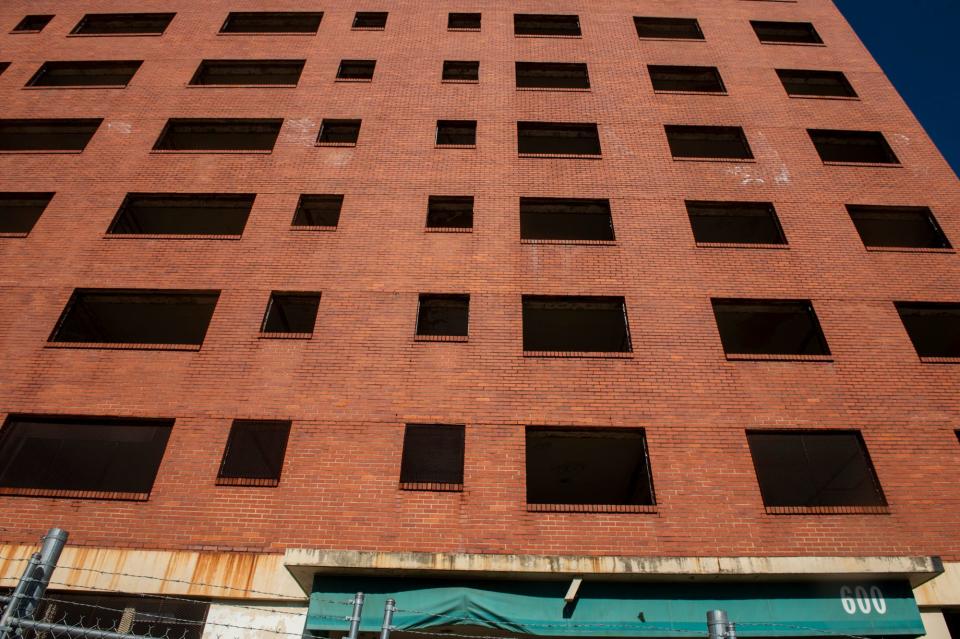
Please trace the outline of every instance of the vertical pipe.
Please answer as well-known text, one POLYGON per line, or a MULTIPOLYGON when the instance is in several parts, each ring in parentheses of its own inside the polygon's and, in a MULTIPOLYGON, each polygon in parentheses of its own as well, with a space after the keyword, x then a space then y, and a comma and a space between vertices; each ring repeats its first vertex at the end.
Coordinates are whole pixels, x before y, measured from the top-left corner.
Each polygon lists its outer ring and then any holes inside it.
POLYGON ((32 616, 44 595, 50 581, 68 537, 68 532, 58 528, 51 528, 42 539, 39 565, 34 571, 32 577, 33 581, 28 587, 29 594, 17 616, 28 618, 32 616))
POLYGON ((364 600, 364 594, 361 592, 357 592, 353 601, 353 610, 352 615, 350 618, 350 626, 348 636, 349 639, 357 639, 358 636, 364 600))
POLYGON ((723 610, 712 610, 707 612, 707 619, 708 635, 709 639, 725 639, 728 623, 727 613, 723 610))
POLYGON ((32 584, 31 576, 36 570, 40 564, 41 560, 41 553, 34 553, 30 558, 24 571, 16 587, 11 595, 10 600, 0 618, 0 639, 9 639, 12 635, 13 626, 12 621, 18 616, 15 611, 21 607, 21 603, 27 594, 28 589, 32 584))
POLYGON ((394 599, 387 599, 385 604, 384 615, 381 632, 380 639, 389 639, 392 628, 393 616, 396 610, 395 601, 394 599))

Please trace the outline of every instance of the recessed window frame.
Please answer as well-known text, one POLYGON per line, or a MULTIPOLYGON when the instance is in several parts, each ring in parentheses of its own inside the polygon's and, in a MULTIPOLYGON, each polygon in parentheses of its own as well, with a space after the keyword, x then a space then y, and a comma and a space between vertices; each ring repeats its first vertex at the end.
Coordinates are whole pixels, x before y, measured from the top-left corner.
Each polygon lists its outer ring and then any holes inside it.
POLYGON ((759 248, 788 248, 788 243, 775 207, 772 202, 752 201, 721 201, 685 200, 685 204, 696 246, 706 247, 759 248), (741 238, 736 241, 705 240, 698 236, 695 218, 700 217, 706 218, 713 217, 719 218, 728 217, 737 218, 762 217, 761 212, 765 213, 769 223, 768 235, 763 242, 747 242, 741 238), (737 210, 749 212, 749 215, 736 215, 737 210), (730 211, 725 215, 722 211, 730 211))
MULTIPOLYGON (((117 212, 106 231, 105 236, 111 238, 150 239, 240 239, 245 228, 257 195, 250 193, 148 193, 132 192, 126 194, 117 212), (204 200, 210 201, 212 209, 220 208, 215 203, 233 204, 242 219, 226 230, 235 232, 198 233, 195 228, 190 233, 174 232, 155 233, 143 231, 142 220, 138 220, 134 212, 139 205, 144 208, 149 221, 149 209, 153 208, 158 209, 163 207, 150 205, 153 203, 170 202, 170 209, 189 208, 190 201, 202 202, 204 200), (140 230, 125 230, 140 225, 140 230), (187 206, 177 205, 178 202, 187 206)), ((196 215, 190 215, 194 220, 196 215)))
POLYGON ((338 147, 357 147, 362 126, 362 119, 336 118, 326 118, 322 120, 315 145, 317 146, 338 147), (355 126, 356 130, 353 141, 327 140, 323 139, 325 135, 329 135, 331 129, 343 126, 355 126))
MULTIPOLYGON (((927 206, 865 205, 845 204, 846 209, 862 243, 867 251, 919 252, 955 252, 952 245, 939 224, 932 210, 927 206), (867 244, 868 239, 864 233, 866 229, 859 224, 860 216, 872 216, 881 219, 887 216, 908 215, 917 219, 925 226, 932 239, 932 243, 924 245, 913 245, 901 243, 896 244, 892 243, 867 244)), ((901 233, 893 233, 892 236, 901 238, 905 236, 901 228, 901 233)))
POLYGON ((218 35, 233 35, 237 36, 250 35, 279 35, 312 36, 317 34, 324 16, 324 12, 294 11, 238 11, 229 12, 221 26, 218 35), (273 16, 292 16, 303 17, 309 21, 316 20, 315 26, 305 25, 305 29, 297 30, 282 29, 278 30, 266 30, 262 29, 254 30, 235 30, 231 24, 231 20, 242 20, 256 15, 273 16))
POLYGON ((902 167, 901 161, 883 133, 879 131, 845 130, 819 129, 806 129, 818 156, 825 165, 841 165, 887 167, 902 167), (824 152, 817 139, 832 138, 846 137, 850 140, 859 139, 866 140, 870 138, 879 143, 873 146, 881 154, 885 156, 886 161, 855 159, 843 159, 833 156, 824 158, 824 152))
POLYGON ((312 339, 315 330, 322 296, 321 292, 297 291, 271 291, 260 328, 260 338, 288 339, 312 339), (293 327, 288 330, 277 330, 276 319, 276 314, 280 314, 280 323, 288 322, 285 318, 284 304, 289 303, 306 303, 311 306, 312 318, 309 322, 309 327, 305 325, 293 327), (308 330, 292 330, 293 328, 302 329, 310 328, 308 330))
POLYGON ((49 24, 56 15, 50 14, 28 14, 23 17, 13 28, 10 32, 12 34, 34 34, 42 32, 49 24))
POLYGON ((127 87, 143 64, 143 60, 105 60, 99 61, 86 60, 82 61, 45 61, 27 82, 24 88, 37 89, 122 89, 127 87), (47 78, 61 70, 69 70, 71 66, 75 70, 106 68, 132 68, 122 84, 117 82, 109 83, 49 84, 47 78))
POLYGON ((705 37, 699 22, 696 18, 682 18, 658 16, 633 16, 633 22, 638 38, 642 40, 656 40, 685 41, 696 42, 705 41, 705 37), (644 21, 653 26, 658 25, 667 27, 684 25, 691 27, 689 35, 668 35, 665 33, 644 35, 641 31, 643 27, 640 25, 644 21))
MULTIPOLYGON (((471 195, 428 195, 428 201, 425 228, 426 232, 441 232, 468 233, 473 231, 475 198, 471 195), (463 221, 467 223, 452 224, 439 222, 450 222, 443 219, 443 211, 436 210, 445 206, 459 206, 463 208, 469 207, 468 220, 463 221)), ((464 215, 456 212, 453 216, 453 222, 464 215)))
POLYGON ((482 14, 478 12, 448 12, 447 31, 458 31, 477 32, 481 31, 482 21, 482 14), (464 21, 459 24, 455 24, 459 20, 464 21), (475 23, 472 21, 475 16, 475 23))
POLYGON ((716 297, 711 299, 711 304, 721 345, 727 360, 753 360, 829 362, 833 361, 833 356, 812 301, 803 299, 724 298, 716 297), (724 307, 747 309, 751 308, 776 307, 802 309, 806 317, 809 333, 807 337, 814 339, 815 345, 811 347, 812 352, 799 352, 780 350, 765 352, 754 349, 741 350, 731 342, 737 339, 737 333, 726 334, 723 327, 725 320, 721 319, 721 313, 725 312, 724 307))
POLYGON ((435 139, 435 148, 477 148, 477 134, 478 124, 476 120, 437 120, 435 139), (446 141, 448 136, 454 136, 451 141, 446 141), (464 136, 462 140, 457 136, 464 136), (462 130, 467 132, 456 132, 462 130), (470 134, 472 131, 472 142, 470 134))
POLYGON ((470 305, 471 297, 469 293, 419 293, 418 300, 414 341, 423 342, 467 342, 469 338, 470 312, 470 305), (431 304, 438 303, 442 306, 444 302, 452 302, 456 313, 463 312, 463 317, 453 317, 454 328, 446 332, 440 332, 428 323, 431 304), (462 322, 462 331, 457 330, 462 322))
POLYGON ((788 96, 792 98, 821 99, 859 100, 859 96, 844 73, 840 71, 800 69, 775 69, 776 74, 788 96), (835 80, 837 85, 845 91, 841 93, 817 93, 812 88, 808 91, 792 92, 790 83, 798 79, 803 79, 804 83, 810 80, 820 79, 824 80, 828 78, 835 80))
MULTIPOLYGON (((277 118, 169 118, 165 124, 152 149, 151 153, 210 154, 269 154, 273 152, 283 124, 283 119, 277 118), (167 136, 183 135, 183 131, 178 133, 176 129, 181 126, 188 127, 221 126, 227 127, 260 126, 266 127, 264 131, 253 133, 261 135, 265 138, 273 136, 268 149, 265 145, 253 144, 240 148, 236 145, 220 147, 206 147, 192 146, 184 148, 169 148, 175 141, 167 136)), ((206 133, 199 133, 196 135, 206 135, 206 133)))
POLYGON ((281 479, 292 423, 288 420, 268 420, 234 419, 224 449, 215 484, 219 486, 258 487, 278 487, 281 479), (275 450, 261 450, 265 465, 277 465, 271 474, 243 472, 233 467, 238 463, 230 454, 236 451, 239 439, 243 438, 242 430, 257 430, 258 428, 264 432, 274 432, 275 442, 270 442, 275 446, 275 450), (279 455, 279 459, 267 459, 272 455, 279 455), (249 476, 254 474, 263 476, 249 476))
MULTIPOLYGON (((344 194, 300 194, 291 224, 293 230, 337 231, 343 207, 344 194), (313 204, 322 202, 336 206, 335 219, 333 224, 326 223, 322 224, 298 223, 299 222, 312 222, 317 221, 307 215, 305 208, 313 204)), ((323 220, 328 222, 332 220, 323 220)))
POLYGON ((515 61, 515 87, 519 90, 558 91, 591 91, 591 86, 587 63, 554 62, 539 62, 515 61), (572 73, 553 84, 549 83, 550 72, 583 71, 579 76, 572 73))
POLYGON ((372 82, 375 73, 377 61, 367 59, 363 60, 357 59, 344 59, 340 61, 335 79, 338 82, 363 82, 367 83, 372 82))
MULTIPOLYGON (((521 299, 521 328, 524 356, 547 357, 565 357, 628 358, 632 357, 633 347, 629 320, 625 298, 621 296, 595 295, 554 295, 522 294, 521 299), (559 310, 565 310, 564 306, 583 306, 584 308, 574 310, 589 310, 615 311, 622 321, 622 333, 619 346, 615 348, 596 348, 597 344, 578 343, 575 349, 573 342, 566 346, 563 341, 575 340, 576 328, 567 331, 567 335, 558 337, 552 344, 550 339, 535 334, 538 328, 533 322, 532 314, 545 309, 546 305, 559 305, 559 310), (595 306, 611 306, 611 309, 589 309, 590 305, 595 306)), ((554 319, 554 324, 548 325, 546 330, 552 330, 560 325, 554 319)), ((603 326, 599 330, 607 330, 610 326, 603 326)))
POLYGON ((519 197, 520 239, 522 244, 554 244, 613 245, 616 241, 612 210, 609 199, 598 198, 534 197, 523 196, 519 197), (605 220, 597 224, 590 224, 586 226, 587 235, 595 235, 599 237, 578 237, 571 233, 565 233, 560 230, 553 233, 538 233, 537 229, 542 223, 556 217, 563 224, 563 218, 576 220, 578 216, 605 220))
POLYGON ((664 128, 672 159, 678 161, 753 162, 755 158, 745 131, 741 126, 731 126, 671 125, 667 124, 664 128), (683 139, 677 140, 671 134, 680 135, 698 133, 706 136, 724 134, 730 134, 737 133, 742 145, 742 155, 709 155, 694 153, 678 155, 678 145, 684 143, 683 139))
POLYGON ((200 63, 187 85, 192 88, 297 88, 306 62, 306 59, 203 59, 200 63), (288 67, 290 75, 296 74, 296 79, 291 82, 252 82, 248 81, 240 82, 211 82, 205 81, 205 76, 213 69, 214 73, 223 73, 224 69, 234 68, 253 67, 262 66, 288 67), (217 67, 221 67, 218 71, 217 67))
POLYGON ((811 22, 792 21, 773 21, 751 20, 750 24, 759 41, 763 44, 782 45, 817 46, 825 46, 825 44, 815 27, 811 22), (764 37, 758 29, 762 29, 766 27, 771 27, 774 25, 780 25, 782 29, 783 25, 804 26, 809 27, 808 32, 811 40, 807 41, 794 39, 763 39, 764 37))
POLYGON ((11 192, 5 191, 0 193, 0 238, 20 238, 27 237, 32 231, 41 217, 46 211, 56 192, 11 192), (3 219, 7 214, 8 202, 18 202, 25 200, 24 204, 10 205, 14 208, 27 208, 32 207, 36 210, 20 214, 20 219, 17 224, 9 224, 3 219))
POLYGON ((409 423, 404 428, 400 466, 399 489, 406 491, 463 492, 465 483, 465 426, 460 424, 443 424, 409 423), (418 464, 428 463, 445 454, 452 455, 451 459, 446 460, 451 467, 458 467, 458 473, 450 468, 444 469, 417 468, 418 464), (421 453, 413 447, 430 443, 431 435, 447 444, 438 451, 432 450, 431 455, 421 453))
MULTIPOLYGON (((517 121, 518 155, 524 157, 573 158, 598 159, 602 158, 602 148, 599 125, 594 123, 543 122, 538 121, 517 121), (575 137, 568 134, 578 130, 582 132, 592 132, 594 136, 581 136, 595 139, 596 144, 584 143, 584 150, 570 152, 554 151, 546 149, 536 150, 524 147, 524 139, 530 137, 530 133, 541 131, 546 132, 553 130, 561 133, 555 139, 561 139, 565 137, 575 137)), ((536 134, 531 139, 536 139, 536 134)))
POLYGON ((582 38, 582 24, 578 14, 536 14, 514 13, 514 37, 576 38, 582 38), (575 30, 569 27, 555 28, 547 27, 539 31, 533 30, 528 24, 537 22, 536 18, 541 22, 552 22, 559 23, 564 22, 571 23, 575 22, 575 30), (528 25, 522 24, 527 18, 528 25), (554 20, 558 18, 565 20, 554 20))
POLYGON ((719 70, 717 67, 676 65, 646 65, 654 93, 675 94, 714 95, 728 95, 726 87, 719 70), (663 79, 656 74, 673 74, 679 76, 685 72, 690 76, 697 73, 704 74, 711 73, 716 81, 716 85, 712 88, 706 89, 699 89, 694 85, 681 88, 664 88, 662 84, 663 79))
POLYGON ((81 18, 71 31, 68 37, 157 37, 164 35, 177 13, 169 12, 134 12, 132 13, 88 13, 81 18), (166 22, 159 31, 134 31, 112 32, 83 32, 88 27, 92 18, 98 19, 103 18, 123 17, 121 16, 156 16, 161 20, 166 18, 166 22))
MULTIPOLYGON (((43 118, 41 119, 0 119, 0 154, 7 153, 40 154, 75 154, 82 153, 96 134, 104 118, 43 118), (77 142, 57 147, 42 145, 36 146, 15 145, 9 148, 3 138, 7 136, 9 128, 17 129, 24 127, 28 128, 35 127, 58 127, 87 129, 83 131, 64 132, 63 135, 74 135, 79 136, 77 142), (87 136, 81 141, 80 136, 87 136)), ((40 132, 35 135, 45 135, 50 132, 40 132)))
MULTIPOLYGON (((899 301, 895 301, 894 306, 908 338, 921 362, 936 363, 960 363, 960 328, 960 302, 899 301), (934 312, 939 311, 956 320, 947 320, 953 330, 953 343, 948 345, 948 351, 932 351, 930 342, 925 336, 915 334, 916 325, 908 317, 915 314, 922 314, 926 311, 934 312)), ((943 339, 937 336, 933 336, 934 342, 943 339)))
POLYGON ((390 12, 383 11, 356 11, 350 28, 353 30, 385 31, 390 12), (374 21, 378 24, 366 24, 374 21), (382 17, 382 22, 378 19, 382 17))
POLYGON ((479 73, 480 61, 444 60, 441 71, 441 83, 457 83, 474 84, 479 83, 479 73), (456 69, 456 65, 464 65, 458 72, 456 69), (471 77, 456 77, 459 75, 467 75, 471 77))

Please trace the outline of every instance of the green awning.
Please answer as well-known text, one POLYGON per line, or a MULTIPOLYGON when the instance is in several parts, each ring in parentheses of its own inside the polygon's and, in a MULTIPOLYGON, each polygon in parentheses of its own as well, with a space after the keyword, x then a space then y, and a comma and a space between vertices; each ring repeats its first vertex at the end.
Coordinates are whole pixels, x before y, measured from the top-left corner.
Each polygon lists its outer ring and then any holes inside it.
POLYGON ((395 598, 397 609, 393 626, 399 631, 463 624, 533 635, 560 636, 661 637, 704 636, 708 609, 726 609, 740 636, 755 637, 853 635, 882 636, 919 636, 925 632, 909 582, 903 581, 871 582, 658 583, 584 581, 574 604, 563 601, 570 581, 509 581, 410 579, 391 577, 343 577, 319 575, 314 580, 306 629, 320 631, 347 630, 350 607, 347 603, 357 591, 366 594, 360 630, 379 632, 386 598, 395 598))

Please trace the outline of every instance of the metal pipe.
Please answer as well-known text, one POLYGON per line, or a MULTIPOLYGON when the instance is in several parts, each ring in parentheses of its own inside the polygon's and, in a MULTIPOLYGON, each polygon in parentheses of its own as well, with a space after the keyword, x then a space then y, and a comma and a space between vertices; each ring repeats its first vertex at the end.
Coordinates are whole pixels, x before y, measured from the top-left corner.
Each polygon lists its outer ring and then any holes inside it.
POLYGON ((68 533, 60 528, 51 528, 41 540, 40 563, 31 576, 32 582, 28 587, 28 594, 18 613, 19 617, 32 617, 45 593, 68 537, 68 533))
POLYGON ((712 610, 707 612, 707 622, 709 639, 725 639, 726 632, 729 622, 726 611, 722 610, 712 610))
POLYGON ((0 639, 9 639, 14 625, 13 623, 17 616, 16 611, 21 606, 21 602, 31 584, 31 576, 41 563, 41 557, 40 553, 34 553, 30 558, 24 571, 17 585, 11 595, 10 600, 3 613, 0 617, 0 639))
POLYGON ((349 618, 350 622, 350 626, 348 636, 349 639, 357 639, 359 631, 364 600, 364 593, 357 592, 353 601, 353 609, 352 616, 349 618))
POLYGON ((380 639, 389 639, 392 628, 393 616, 396 610, 395 600, 391 598, 386 600, 380 639))
POLYGON ((727 624, 726 635, 726 639, 737 639, 736 630, 736 625, 734 622, 730 622, 727 624))

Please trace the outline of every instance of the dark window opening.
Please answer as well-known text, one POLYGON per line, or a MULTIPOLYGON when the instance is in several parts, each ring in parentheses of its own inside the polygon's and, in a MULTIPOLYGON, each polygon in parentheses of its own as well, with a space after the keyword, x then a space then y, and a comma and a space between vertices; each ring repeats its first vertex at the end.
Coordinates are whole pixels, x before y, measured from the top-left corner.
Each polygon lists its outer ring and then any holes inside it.
POLYGON ((1 192, 0 197, 0 233, 21 234, 28 234, 33 228, 53 197, 55 193, 29 192, 1 192))
POLYGON ((515 35, 543 36, 581 36, 581 29, 578 15, 554 15, 532 14, 514 14, 514 29, 515 35))
POLYGON ((352 26, 353 29, 385 29, 388 17, 388 12, 356 12, 352 26))
MULTIPOLYGON (((960 639, 960 610, 942 610, 947 627, 950 639, 960 639)), ((960 431, 958 431, 958 437, 960 437, 960 431)))
POLYGON ((887 504, 862 438, 857 431, 749 431, 747 437, 764 504, 768 507, 882 507, 887 504))
POLYGON ((797 96, 858 97, 856 93, 843 73, 835 71, 792 70, 777 69, 776 71, 788 95, 797 96))
POLYGON ((0 74, 2 74, 9 67, 11 63, 7 62, 0 62, 0 74))
MULTIPOLYGON (((124 634, 168 636, 180 639, 201 639, 209 603, 182 599, 163 598, 117 594, 70 592, 47 592, 47 600, 40 604, 37 610, 36 620, 49 620, 76 627, 111 628, 124 634)), ((42 639, 49 634, 32 632, 26 633, 26 639, 42 639)))
POLYGON ((583 63, 552 63, 530 62, 516 62, 516 87, 521 88, 569 88, 590 89, 590 83, 587 64, 583 63))
POLYGON ((459 337, 468 337, 469 311, 469 295, 447 294, 420 294, 416 331, 416 336, 459 337))
POLYGON ((279 485, 281 473, 291 425, 288 421, 240 420, 233 420, 216 483, 220 485, 229 485, 271 487, 279 485))
POLYGON ((631 352, 632 348, 629 332, 624 297, 574 296, 546 296, 524 295, 522 299, 523 350, 541 352, 631 352))
POLYGON ((114 14, 86 14, 78 23, 71 32, 71 34, 93 35, 110 35, 163 34, 175 15, 174 13, 118 13, 114 14))
POLYGON ((919 357, 933 357, 960 358, 960 303, 895 302, 895 306, 919 357))
POLYGON ((48 417, 25 415, 13 415, 8 418, 0 434, 0 494, 91 497, 146 500, 152 488, 173 424, 172 420, 79 417, 48 417))
POLYGON ((448 29, 477 30, 481 29, 481 13, 448 13, 448 29))
POLYGON ((339 222, 344 196, 331 194, 320 194, 316 195, 301 195, 295 213, 292 223, 293 226, 324 227, 337 227, 339 222))
POLYGON ((811 301, 806 300, 762 300, 740 299, 713 299, 712 303, 721 340, 725 353, 747 355, 831 355, 811 301))
POLYGON ((456 120, 438 120, 437 124, 436 141, 436 145, 441 146, 476 146, 476 137, 477 125, 476 121, 456 120))
POLYGON ((676 158, 750 159, 754 158, 753 154, 742 128, 738 127, 708 126, 690 126, 666 125, 665 129, 672 156, 676 158))
POLYGON ((704 40, 704 36, 697 20, 688 18, 634 17, 635 27, 640 38, 671 39, 704 40))
POLYGON ((865 246, 872 247, 948 249, 952 247, 930 209, 925 207, 847 205, 847 209, 865 246))
POLYGON ((474 196, 438 196, 430 195, 428 201, 428 208, 426 228, 452 228, 469 229, 473 227, 474 196))
POLYGON ((882 133, 878 132, 831 130, 807 130, 819 155, 824 162, 846 162, 888 164, 899 164, 899 160, 887 142, 882 133))
POLYGON ((60 87, 79 86, 113 86, 124 87, 128 84, 142 64, 142 61, 66 61, 64 62, 45 62, 26 84, 26 86, 60 87))
POLYGON ((726 90, 718 69, 714 67, 682 66, 663 66, 647 65, 654 91, 682 91, 695 92, 722 93, 726 90))
POLYGON ((520 227, 521 239, 530 240, 612 241, 615 239, 610 204, 606 199, 520 197, 520 227))
POLYGON ((473 82, 479 80, 479 67, 480 65, 478 61, 444 61, 443 65, 442 78, 443 81, 469 81, 473 82))
POLYGON ((518 150, 520 154, 544 154, 601 155, 601 149, 598 128, 596 124, 590 123, 556 123, 534 122, 518 122, 517 126, 518 134, 518 150))
POLYGON ((0 120, 0 151, 83 151, 102 122, 102 119, 19 119, 15 120, 0 120))
POLYGON ((182 151, 199 150, 222 151, 272 151, 284 120, 280 119, 169 119, 153 148, 155 150, 166 150, 182 151))
POLYGON ((221 33, 317 33, 323 16, 323 12, 230 12, 220 30, 221 33))
POLYGON ((577 429, 542 427, 527 427, 526 432, 526 487, 528 504, 557 505, 640 506, 654 506, 655 500, 644 430, 629 428, 608 429, 602 428, 577 429))
POLYGON ((791 43, 824 44, 812 23, 795 22, 751 21, 752 26, 759 40, 765 43, 791 43))
POLYGON ((464 482, 465 430, 464 425, 418 424, 406 424, 404 434, 400 475, 401 488, 408 489, 461 490, 464 482))
POLYGON ((773 204, 764 202, 737 202, 687 201, 686 205, 696 243, 769 244, 787 244, 773 204))
POLYGON ((219 296, 219 291, 161 291, 105 289, 76 289, 49 339, 53 342, 136 344, 202 345, 219 296))
POLYGON ((190 85, 198 86, 223 85, 249 85, 294 86, 298 83, 306 60, 203 60, 190 81, 190 85))
POLYGON ((21 33, 25 32, 32 33, 42 31, 54 17, 54 15, 27 15, 21 19, 11 32, 16 33, 21 33))
POLYGON ((255 194, 199 194, 129 193, 126 197, 108 230, 108 234, 163 235, 231 235, 238 236, 242 234, 255 199, 255 194))
POLYGON ((313 334, 317 313, 321 297, 318 293, 272 292, 264 317, 261 328, 261 333, 313 334))
POLYGON ((346 80, 372 80, 376 64, 376 60, 341 60, 337 74, 337 79, 346 80))
POLYGON ((353 145, 357 144, 362 120, 332 119, 323 119, 318 139, 318 144, 336 144, 353 145))

